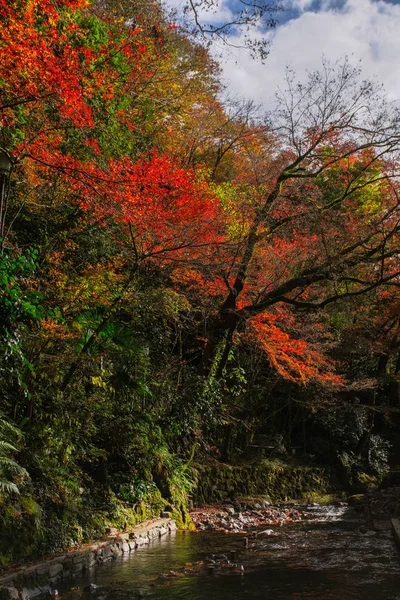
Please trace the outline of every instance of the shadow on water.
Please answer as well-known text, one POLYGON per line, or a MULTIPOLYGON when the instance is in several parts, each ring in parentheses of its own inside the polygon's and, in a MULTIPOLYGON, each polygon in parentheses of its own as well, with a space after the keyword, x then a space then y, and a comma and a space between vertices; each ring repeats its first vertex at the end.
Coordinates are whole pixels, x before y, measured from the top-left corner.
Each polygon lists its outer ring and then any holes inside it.
POLYGON ((63 600, 80 600, 90 595, 92 600, 131 600, 141 597, 157 600, 242 600, 250 599, 281 600, 400 600, 400 555, 389 531, 360 533, 362 520, 354 511, 343 506, 313 506, 304 508, 304 518, 302 522, 274 528, 272 533, 260 533, 257 538, 250 538, 249 548, 245 548, 243 536, 238 534, 227 535, 214 532, 187 533, 181 532, 141 549, 127 557, 102 565, 58 590, 63 600), (214 554, 227 554, 232 550, 236 550, 238 567, 233 567, 225 560, 217 561, 212 575, 208 574, 207 558, 214 554), (82 588, 89 583, 101 586, 92 594, 85 593, 82 588), (240 570, 240 565, 244 566, 244 575, 240 570))

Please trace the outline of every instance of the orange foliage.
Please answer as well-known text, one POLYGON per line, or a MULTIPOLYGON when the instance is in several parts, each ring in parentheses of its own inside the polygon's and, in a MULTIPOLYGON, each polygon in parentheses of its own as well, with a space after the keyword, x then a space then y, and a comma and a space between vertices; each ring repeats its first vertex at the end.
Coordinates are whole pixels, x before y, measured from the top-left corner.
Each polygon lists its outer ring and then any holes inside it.
POLYGON ((255 342, 257 346, 265 352, 271 365, 285 378, 295 382, 304 384, 312 380, 333 385, 340 385, 344 383, 343 379, 334 373, 335 364, 321 353, 314 349, 307 341, 293 338, 282 329, 282 324, 277 324, 283 319, 279 315, 264 313, 250 319, 249 324, 250 331, 247 337, 255 342))

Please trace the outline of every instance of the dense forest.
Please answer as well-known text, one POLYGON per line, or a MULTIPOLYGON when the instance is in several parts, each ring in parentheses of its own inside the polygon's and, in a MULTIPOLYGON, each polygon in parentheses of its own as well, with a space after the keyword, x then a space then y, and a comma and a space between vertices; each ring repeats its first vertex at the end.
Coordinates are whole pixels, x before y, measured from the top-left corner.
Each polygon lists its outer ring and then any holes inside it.
POLYGON ((357 491, 381 482, 398 453, 400 352, 400 299, 399 114, 377 83, 363 79, 361 71, 344 58, 340 63, 321 62, 321 69, 300 83, 290 69, 270 115, 248 101, 230 97, 222 85, 220 69, 203 40, 173 23, 158 3, 73 0, 0 0, 0 325, 1 348, 0 479, 0 567, 99 537, 111 525, 122 528, 170 507, 184 526, 188 504, 196 484, 196 465, 247 464, 262 460, 330 467, 342 488, 357 491))

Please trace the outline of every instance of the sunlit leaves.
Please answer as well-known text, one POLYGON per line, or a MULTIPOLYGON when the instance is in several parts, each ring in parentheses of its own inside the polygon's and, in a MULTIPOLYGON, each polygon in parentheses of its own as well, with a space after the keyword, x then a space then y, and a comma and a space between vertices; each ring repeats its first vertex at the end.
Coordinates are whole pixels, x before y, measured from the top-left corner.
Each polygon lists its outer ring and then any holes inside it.
POLYGON ((264 313, 251 319, 249 324, 250 328, 249 338, 253 340, 267 356, 270 363, 283 378, 303 384, 313 380, 336 385, 343 383, 342 378, 335 374, 335 364, 320 352, 319 352, 307 341, 295 338, 285 331, 285 321, 284 317, 271 313, 264 313))

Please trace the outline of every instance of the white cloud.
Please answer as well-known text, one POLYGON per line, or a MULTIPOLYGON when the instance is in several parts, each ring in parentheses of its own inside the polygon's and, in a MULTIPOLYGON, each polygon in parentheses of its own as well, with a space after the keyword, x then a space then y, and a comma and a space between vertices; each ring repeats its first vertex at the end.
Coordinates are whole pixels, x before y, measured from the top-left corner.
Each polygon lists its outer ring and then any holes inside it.
POLYGON ((312 6, 313 0, 291 0, 288 7, 302 11, 306 10, 312 6))
MULTIPOLYGON (((214 0, 205 0, 204 2, 196 3, 196 11, 199 21, 203 26, 210 25, 217 25, 231 21, 233 17, 232 6, 231 8, 229 0, 219 0, 218 2, 214 2, 214 0)), ((182 15, 186 6, 189 3, 185 0, 167 0, 165 4, 167 11, 171 10, 176 10, 178 14, 182 15)), ((193 15, 190 11, 187 15, 192 23, 194 23, 193 15)))
MULTIPOLYGON (((234 94, 251 98, 267 107, 272 107, 274 92, 282 81, 286 65, 292 66, 301 78, 306 72, 319 68, 322 55, 333 61, 347 55, 355 63, 362 60, 363 76, 368 77, 377 77, 384 85, 391 100, 400 99, 400 4, 391 4, 382 0, 346 0, 339 9, 334 7, 335 3, 326 0, 318 13, 307 9, 311 4, 306 0, 292 0, 292 7, 295 3, 303 12, 297 17, 280 26, 274 31, 268 33, 271 44, 271 52, 264 65, 257 63, 244 50, 228 53, 224 50, 225 55, 224 72, 228 85, 234 94)), ((240 39, 233 42, 240 43, 240 39)))

